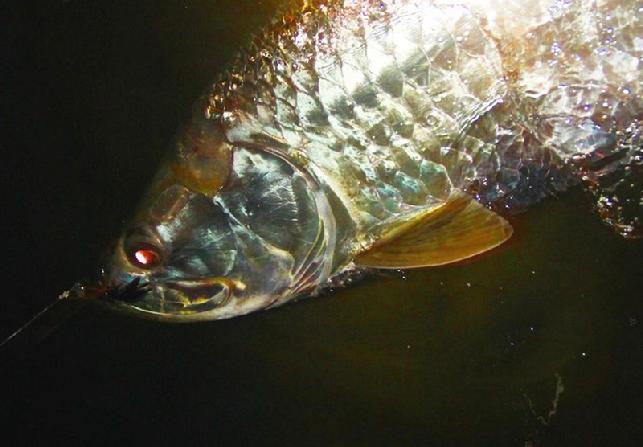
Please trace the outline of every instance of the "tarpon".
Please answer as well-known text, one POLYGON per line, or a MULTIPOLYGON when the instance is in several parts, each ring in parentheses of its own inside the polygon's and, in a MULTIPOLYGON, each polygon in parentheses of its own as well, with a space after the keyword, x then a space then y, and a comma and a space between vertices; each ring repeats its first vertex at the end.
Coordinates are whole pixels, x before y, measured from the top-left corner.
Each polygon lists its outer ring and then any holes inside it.
POLYGON ((329 0, 307 3, 285 14, 241 51, 195 105, 192 119, 179 131, 171 156, 161 169, 105 266, 105 283, 114 289, 131 291, 127 300, 111 294, 125 308, 173 320, 203 320, 233 317, 317 293, 344 275, 360 269, 428 267, 459 261, 494 248, 512 236, 512 229, 505 217, 580 182, 595 196, 597 214, 625 238, 642 235, 643 150, 640 141, 641 108, 639 63, 643 46, 640 2, 629 0, 538 0, 534 1, 468 0, 329 0))

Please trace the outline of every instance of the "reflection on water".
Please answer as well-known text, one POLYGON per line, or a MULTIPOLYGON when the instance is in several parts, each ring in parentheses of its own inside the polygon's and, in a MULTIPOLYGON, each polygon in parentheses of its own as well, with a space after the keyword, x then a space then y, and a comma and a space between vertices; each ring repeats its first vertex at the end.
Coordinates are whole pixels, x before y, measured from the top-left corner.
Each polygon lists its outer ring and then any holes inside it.
MULTIPOLYGON (((643 288, 642 242, 622 240, 598 221, 588 208, 589 199, 578 189, 536 206, 514 220, 515 237, 504 247, 458 265, 378 275, 331 293, 233 320, 187 325, 170 325, 113 314, 98 306, 87 308, 57 331, 14 369, 4 371, 3 407, 6 421, 26 439, 47 443, 70 441, 89 443, 188 442, 203 444, 376 445, 636 445, 641 417, 641 369, 643 365, 640 292, 643 288)), ((87 205, 94 227, 80 223, 60 228, 72 259, 83 254, 85 244, 96 244, 96 234, 115 234, 120 224, 97 205, 87 205)), ((174 38, 194 25, 205 31, 207 20, 193 24, 179 2, 167 3, 162 24, 174 38)), ((249 12, 254 2, 217 2, 217 9, 197 1, 200 14, 219 23, 239 20, 239 7, 249 12)), ((126 144, 143 126, 134 126, 116 137, 110 126, 99 128, 97 140, 106 139, 122 158, 134 149, 126 144)), ((172 67, 206 52, 188 44, 164 51, 172 67)), ((130 209, 135 205, 138 176, 124 174, 115 192, 129 191, 130 209)), ((166 89, 192 99, 202 79, 192 79, 188 85, 166 89)), ((126 121, 139 120, 153 127, 156 116, 128 116, 126 121)), ((59 279, 67 286, 76 278, 69 271, 59 279)), ((110 73, 119 73, 118 57, 110 73)), ((172 111, 160 118, 172 123, 172 111)), ((163 77, 145 81, 163 84, 163 77)), ((63 198, 71 204, 79 196, 63 198)), ((126 172, 127 162, 116 166, 126 172)), ((266 15, 270 5, 260 4, 266 15)), ((107 112, 104 119, 118 120, 107 112)))

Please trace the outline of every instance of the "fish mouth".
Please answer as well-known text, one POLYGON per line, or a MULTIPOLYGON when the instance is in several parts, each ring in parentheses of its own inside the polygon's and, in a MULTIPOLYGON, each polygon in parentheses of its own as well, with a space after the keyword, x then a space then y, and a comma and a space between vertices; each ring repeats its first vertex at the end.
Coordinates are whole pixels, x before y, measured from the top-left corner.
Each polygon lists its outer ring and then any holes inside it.
POLYGON ((176 279, 160 282, 143 280, 140 276, 133 279, 116 284, 112 284, 108 287, 103 287, 103 297, 109 301, 119 302, 130 305, 140 310, 163 316, 188 315, 204 312, 223 307, 229 303, 234 293, 243 291, 246 287, 244 283, 223 277, 176 279))
POLYGON ((201 312, 224 306, 228 304, 235 291, 241 291, 245 289, 245 285, 241 282, 232 280, 224 277, 217 277, 213 278, 189 279, 180 279, 165 281, 162 286, 155 288, 161 297, 162 313, 178 313, 180 314, 201 312))

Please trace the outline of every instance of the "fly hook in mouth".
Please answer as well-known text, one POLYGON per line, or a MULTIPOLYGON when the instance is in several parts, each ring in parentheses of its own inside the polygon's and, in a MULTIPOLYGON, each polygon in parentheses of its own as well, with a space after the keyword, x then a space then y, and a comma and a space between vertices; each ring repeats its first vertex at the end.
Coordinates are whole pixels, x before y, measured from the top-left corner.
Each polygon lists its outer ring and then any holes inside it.
POLYGON ((113 284, 106 286, 105 290, 100 298, 129 303, 133 303, 140 300, 144 296, 152 290, 151 284, 147 282, 142 283, 140 277, 135 277, 132 281, 117 284, 113 284))

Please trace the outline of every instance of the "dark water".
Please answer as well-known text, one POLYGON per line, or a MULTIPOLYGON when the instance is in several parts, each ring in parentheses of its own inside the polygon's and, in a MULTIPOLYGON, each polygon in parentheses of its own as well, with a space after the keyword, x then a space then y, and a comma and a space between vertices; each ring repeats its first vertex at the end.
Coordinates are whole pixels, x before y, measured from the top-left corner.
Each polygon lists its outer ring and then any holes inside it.
MULTIPOLYGON (((77 443, 85 444, 330 445, 640 445, 643 440, 643 363, 642 336, 643 244, 620 239, 598 221, 580 189, 538 205, 514 221, 516 234, 512 241, 494 252, 459 265, 375 277, 333 293, 238 319, 194 325, 170 325, 128 317, 89 305, 23 358, 2 366, 1 414, 4 427, 0 439, 21 439, 15 445, 77 443)), ((7 334, 77 280, 91 274, 101 251, 117 233, 155 169, 164 148, 195 97, 248 34, 267 20, 278 1, 68 1, 58 2, 15 2, 2 4, 2 109, 4 255, 1 335, 7 334)))

